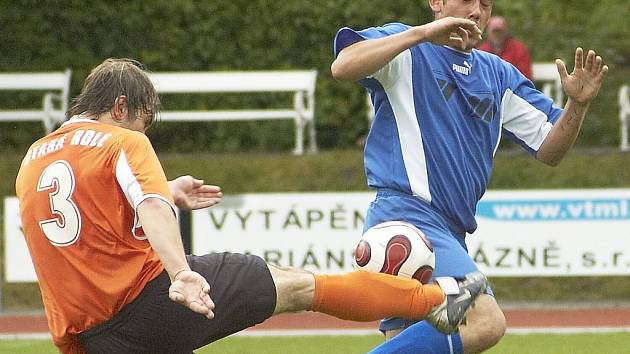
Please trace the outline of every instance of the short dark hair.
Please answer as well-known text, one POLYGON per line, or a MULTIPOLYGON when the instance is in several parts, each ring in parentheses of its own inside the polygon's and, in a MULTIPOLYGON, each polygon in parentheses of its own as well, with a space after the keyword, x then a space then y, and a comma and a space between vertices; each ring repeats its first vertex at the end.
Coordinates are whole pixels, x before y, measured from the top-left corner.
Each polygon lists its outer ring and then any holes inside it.
POLYGON ((138 112, 144 113, 148 118, 147 127, 151 124, 159 110, 160 102, 157 92, 148 76, 146 68, 138 61, 126 58, 109 58, 92 70, 86 79, 80 94, 73 99, 71 106, 67 113, 68 118, 84 113, 97 116, 111 110, 116 99, 122 95, 126 96, 130 119, 135 119, 138 112))

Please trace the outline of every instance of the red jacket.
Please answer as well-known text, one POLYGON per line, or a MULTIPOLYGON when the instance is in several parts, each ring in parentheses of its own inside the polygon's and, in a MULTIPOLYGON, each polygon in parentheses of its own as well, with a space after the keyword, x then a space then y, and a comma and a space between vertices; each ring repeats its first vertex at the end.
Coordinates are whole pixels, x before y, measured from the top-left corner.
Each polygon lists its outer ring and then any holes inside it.
POLYGON ((514 65, 524 76, 531 80, 532 78, 532 69, 530 56, 527 48, 523 42, 513 38, 507 38, 505 48, 501 53, 496 52, 489 42, 484 42, 478 49, 495 54, 514 65))

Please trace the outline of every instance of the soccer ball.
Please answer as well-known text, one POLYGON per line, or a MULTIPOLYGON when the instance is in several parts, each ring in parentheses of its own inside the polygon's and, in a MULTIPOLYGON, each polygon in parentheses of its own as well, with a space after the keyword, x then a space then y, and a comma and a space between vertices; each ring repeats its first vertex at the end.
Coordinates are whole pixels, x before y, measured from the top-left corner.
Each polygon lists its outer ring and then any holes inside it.
POLYGON ((378 272, 416 279, 425 285, 430 280, 435 266, 435 255, 431 244, 423 232, 411 224, 403 221, 389 221, 373 226, 365 232, 355 250, 355 264, 358 268, 373 272, 378 272))

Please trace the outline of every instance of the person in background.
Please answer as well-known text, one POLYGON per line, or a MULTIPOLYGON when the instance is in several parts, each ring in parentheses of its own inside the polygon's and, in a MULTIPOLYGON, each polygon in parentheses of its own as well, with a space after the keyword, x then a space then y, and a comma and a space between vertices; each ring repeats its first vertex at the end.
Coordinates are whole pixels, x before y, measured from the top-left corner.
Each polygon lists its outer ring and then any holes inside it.
POLYGON ((515 66, 524 76, 531 80, 533 79, 531 60, 527 46, 521 41, 513 37, 509 31, 508 24, 505 18, 500 16, 494 16, 489 20, 487 30, 487 41, 481 44, 479 49, 496 55, 515 66))

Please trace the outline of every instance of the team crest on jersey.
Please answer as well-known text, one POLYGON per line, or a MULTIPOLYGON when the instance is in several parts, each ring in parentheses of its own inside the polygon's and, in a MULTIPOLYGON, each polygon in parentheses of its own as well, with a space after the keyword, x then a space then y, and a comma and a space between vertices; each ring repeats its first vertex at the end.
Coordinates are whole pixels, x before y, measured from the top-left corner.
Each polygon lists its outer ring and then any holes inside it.
MULTIPOLYGON (((493 95, 489 92, 485 93, 481 92, 475 92, 477 93, 461 95, 461 99, 466 100, 468 104, 467 106, 469 111, 468 114, 487 123, 491 122, 497 112, 497 107, 493 95)), ((437 79, 438 85, 443 94, 446 101, 450 100, 454 93, 458 92, 459 90, 456 84, 447 80, 441 79, 437 79)))
POLYGON ((452 70, 458 73, 465 75, 469 75, 471 70, 471 65, 466 61, 464 61, 462 66, 454 63, 452 66, 452 70))
POLYGON ((488 123, 492 121, 494 117, 497 112, 497 108, 492 94, 488 93, 477 93, 474 95, 472 95, 467 99, 472 110, 472 115, 477 118, 488 123))

